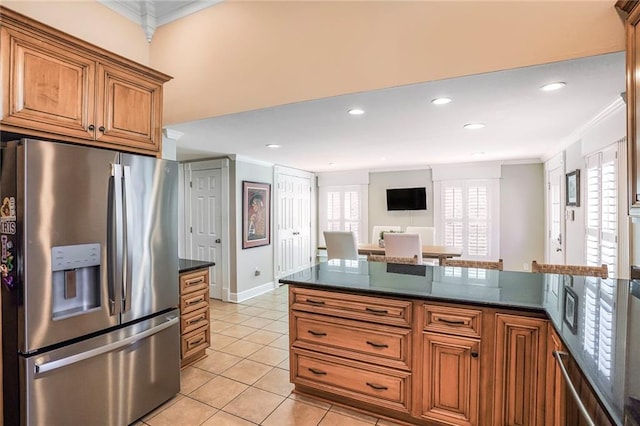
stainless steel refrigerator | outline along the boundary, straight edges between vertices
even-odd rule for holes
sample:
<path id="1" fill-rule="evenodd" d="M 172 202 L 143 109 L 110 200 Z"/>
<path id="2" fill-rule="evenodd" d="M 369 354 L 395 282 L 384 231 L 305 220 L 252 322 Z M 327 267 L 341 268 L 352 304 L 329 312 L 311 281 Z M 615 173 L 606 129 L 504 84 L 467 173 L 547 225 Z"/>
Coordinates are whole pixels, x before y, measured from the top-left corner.
<path id="1" fill-rule="evenodd" d="M 101 149 L 53 142 L 24 139 L 3 144 L 1 149 L 0 190 L 0 215 L 4 425 L 125 425 L 134 421 L 179 392 L 179 340 L 177 228 L 178 168 L 175 162 Z"/>

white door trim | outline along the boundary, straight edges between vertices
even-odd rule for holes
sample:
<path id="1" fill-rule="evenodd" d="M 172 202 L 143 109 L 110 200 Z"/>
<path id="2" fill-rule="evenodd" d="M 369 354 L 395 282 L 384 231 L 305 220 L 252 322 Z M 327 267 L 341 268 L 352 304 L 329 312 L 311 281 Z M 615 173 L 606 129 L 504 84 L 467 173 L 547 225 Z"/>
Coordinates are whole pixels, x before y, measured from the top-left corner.
<path id="1" fill-rule="evenodd" d="M 183 218 L 187 218 L 191 216 L 190 197 L 191 188 L 189 184 L 192 171 L 221 168 L 221 238 L 223 242 L 220 250 L 221 252 L 222 264 L 217 266 L 221 267 L 222 283 L 222 301 L 230 301 L 230 281 L 229 277 L 230 263 L 229 201 L 229 160 L 225 158 L 221 159 L 188 162 L 182 163 L 183 168 L 183 193 L 182 204 L 184 208 Z M 189 253 L 190 249 L 187 236 L 189 235 L 189 224 L 187 220 L 182 219 L 183 231 L 183 236 L 181 242 L 184 249 L 183 253 Z"/>

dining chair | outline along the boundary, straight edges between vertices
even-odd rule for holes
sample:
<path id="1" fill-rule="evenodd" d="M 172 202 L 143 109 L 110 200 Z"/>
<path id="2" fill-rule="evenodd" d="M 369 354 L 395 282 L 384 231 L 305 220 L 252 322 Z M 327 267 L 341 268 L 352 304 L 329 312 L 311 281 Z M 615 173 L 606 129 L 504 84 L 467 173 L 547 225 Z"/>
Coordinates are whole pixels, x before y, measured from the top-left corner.
<path id="1" fill-rule="evenodd" d="M 382 255 L 367 255 L 367 261 L 372 262 L 380 262 L 402 264 L 418 264 L 418 256 L 408 257 L 394 257 Z"/>
<path id="2" fill-rule="evenodd" d="M 419 234 L 421 238 L 422 245 L 426 245 L 430 246 L 435 244 L 435 227 L 410 226 L 406 226 L 405 233 L 412 234 Z"/>
<path id="3" fill-rule="evenodd" d="M 490 261 L 468 260 L 445 258 L 443 258 L 440 263 L 440 266 L 460 267 L 486 269 L 503 271 L 503 259 L 499 259 L 498 261 Z"/>
<path id="4" fill-rule="evenodd" d="M 608 279 L 608 268 L 606 264 L 599 266 L 574 265 L 556 264 L 548 264 L 538 263 L 534 259 L 531 266 L 531 271 L 541 273 L 561 274 L 587 276 L 593 276 Z"/>
<path id="5" fill-rule="evenodd" d="M 388 225 L 390 226 L 373 226 L 372 235 L 370 243 L 375 244 L 379 241 L 381 232 L 392 231 L 397 232 L 401 232 L 401 227 L 399 226 L 394 226 Z"/>
<path id="6" fill-rule="evenodd" d="M 419 234 L 395 233 L 385 234 L 385 256 L 390 257 L 411 257 L 416 256 L 419 264 L 422 264 L 422 244 Z"/>
<path id="7" fill-rule="evenodd" d="M 349 259 L 358 260 L 358 253 L 355 233 L 348 231 L 323 231 L 324 236 L 328 260 L 335 259 Z"/>

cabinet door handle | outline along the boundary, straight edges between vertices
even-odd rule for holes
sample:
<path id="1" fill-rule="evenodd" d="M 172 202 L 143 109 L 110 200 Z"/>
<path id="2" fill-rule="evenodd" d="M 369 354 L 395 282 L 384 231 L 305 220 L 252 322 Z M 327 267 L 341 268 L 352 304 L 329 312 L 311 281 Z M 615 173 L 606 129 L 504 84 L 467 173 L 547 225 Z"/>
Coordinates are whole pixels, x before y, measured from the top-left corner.
<path id="1" fill-rule="evenodd" d="M 582 414 L 584 419 L 589 426 L 595 426 L 595 424 L 591 418 L 576 389 L 573 384 L 561 358 L 561 356 L 568 356 L 569 354 L 565 352 L 554 350 L 552 353 L 556 359 L 557 362 L 564 377 L 568 387 L 579 409 Z"/>
<path id="2" fill-rule="evenodd" d="M 325 303 L 324 301 L 320 300 L 308 299 L 307 297 L 306 301 L 309 303 L 319 305 L 324 305 Z"/>
<path id="3" fill-rule="evenodd" d="M 104 133 L 106 129 L 105 128 L 104 126 L 101 126 L 97 129 L 101 132 Z"/>
<path id="4" fill-rule="evenodd" d="M 367 307 L 364 309 L 368 312 L 378 315 L 385 315 L 389 312 L 385 309 L 379 309 L 368 307 Z"/>
<path id="5" fill-rule="evenodd" d="M 388 348 L 388 345 L 386 344 L 381 344 L 369 341 L 366 341 L 367 344 L 372 346 L 376 348 Z"/>
<path id="6" fill-rule="evenodd" d="M 95 126 L 92 124 L 91 123 L 88 127 L 89 132 L 90 131 L 94 131 L 95 130 Z"/>
<path id="7" fill-rule="evenodd" d="M 328 334 L 324 332 L 319 332 L 311 330 L 308 330 L 308 333 L 318 337 L 325 336 Z"/>
<path id="8" fill-rule="evenodd" d="M 316 375 L 325 375 L 328 374 L 324 371 L 318 369 L 312 368 L 308 368 L 309 371 Z"/>
<path id="9" fill-rule="evenodd" d="M 376 390 L 388 390 L 388 387 L 381 385 L 380 385 L 373 383 L 367 382 L 366 384 L 370 387 Z"/>
<path id="10" fill-rule="evenodd" d="M 465 321 L 459 320 L 449 320 L 442 318 L 438 318 L 437 321 L 452 325 L 464 325 L 465 323 Z"/>
<path id="11" fill-rule="evenodd" d="M 474 351 L 470 353 L 471 357 L 476 358 L 479 356 L 479 353 Z"/>

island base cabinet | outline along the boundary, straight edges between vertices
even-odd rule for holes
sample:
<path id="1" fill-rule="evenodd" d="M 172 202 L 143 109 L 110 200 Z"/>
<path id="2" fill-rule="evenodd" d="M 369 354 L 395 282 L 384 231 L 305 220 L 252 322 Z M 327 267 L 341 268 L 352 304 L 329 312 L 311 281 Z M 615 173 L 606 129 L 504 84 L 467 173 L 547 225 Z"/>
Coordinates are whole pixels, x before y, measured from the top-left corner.
<path id="1" fill-rule="evenodd" d="M 428 333 L 423 333 L 422 386 L 422 393 L 419 416 L 424 419 L 452 425 L 478 425 L 479 392 L 480 388 L 479 349 L 480 342 L 474 339 Z"/>
<path id="2" fill-rule="evenodd" d="M 493 424 L 510 426 L 515 425 L 540 426 L 544 425 L 545 381 L 546 358 L 547 320 L 504 314 L 496 314 L 495 321 L 496 338 L 495 349 L 495 379 L 494 420 Z"/>
<path id="3" fill-rule="evenodd" d="M 290 355 L 292 359 L 291 366 L 291 379 L 292 383 L 335 395 L 338 395 L 368 404 L 374 407 L 379 407 L 408 414 L 410 410 L 411 373 L 331 356 L 309 351 L 292 348 Z"/>

